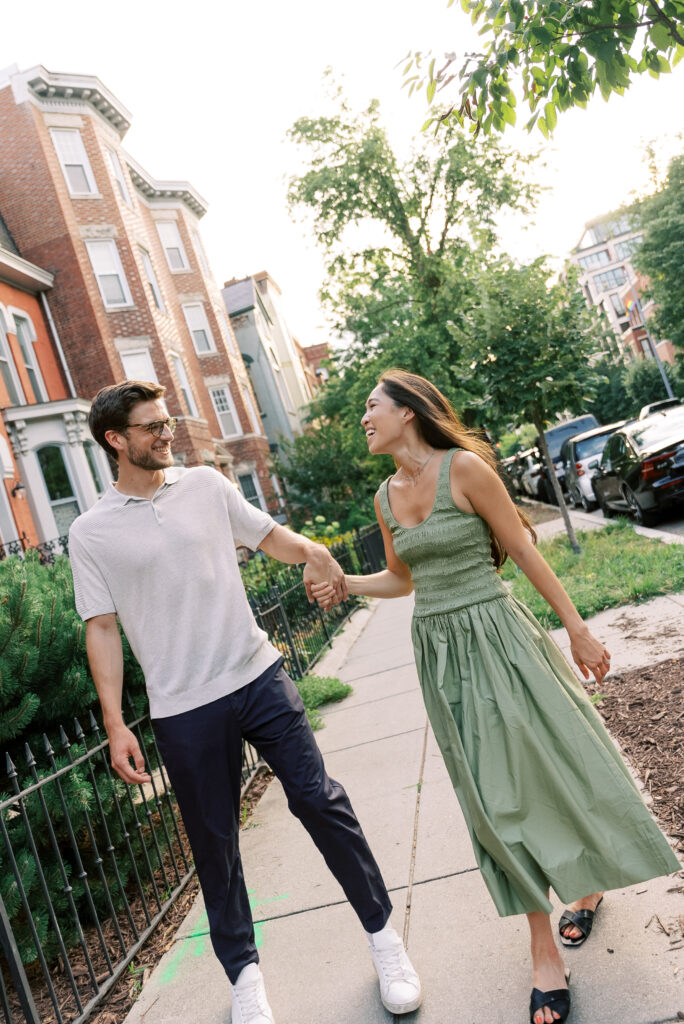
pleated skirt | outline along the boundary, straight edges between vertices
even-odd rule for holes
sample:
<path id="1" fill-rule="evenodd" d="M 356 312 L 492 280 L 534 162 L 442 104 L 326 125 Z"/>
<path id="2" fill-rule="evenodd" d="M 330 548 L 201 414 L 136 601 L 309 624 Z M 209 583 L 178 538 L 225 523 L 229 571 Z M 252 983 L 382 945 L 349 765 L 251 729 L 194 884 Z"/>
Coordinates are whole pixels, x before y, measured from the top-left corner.
<path id="1" fill-rule="evenodd" d="M 546 891 L 551 887 L 565 904 L 596 891 L 616 889 L 679 870 L 680 863 L 652 817 L 616 747 L 579 681 L 551 638 L 525 606 L 508 594 L 445 614 L 413 617 L 412 632 L 416 663 L 428 715 L 468 826 L 478 864 L 500 916 L 552 910 Z"/>

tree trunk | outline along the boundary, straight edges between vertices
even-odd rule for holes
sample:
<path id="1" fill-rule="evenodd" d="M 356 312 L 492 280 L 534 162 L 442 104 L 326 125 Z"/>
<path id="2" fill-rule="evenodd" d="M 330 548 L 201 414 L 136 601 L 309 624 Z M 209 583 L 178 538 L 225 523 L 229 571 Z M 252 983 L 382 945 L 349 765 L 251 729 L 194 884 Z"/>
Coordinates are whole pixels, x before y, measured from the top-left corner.
<path id="1" fill-rule="evenodd" d="M 581 554 L 581 549 L 578 543 L 570 518 L 568 510 L 550 453 L 542 421 L 535 419 L 535 425 L 538 431 L 539 440 L 543 461 L 561 513 L 573 553 Z"/>

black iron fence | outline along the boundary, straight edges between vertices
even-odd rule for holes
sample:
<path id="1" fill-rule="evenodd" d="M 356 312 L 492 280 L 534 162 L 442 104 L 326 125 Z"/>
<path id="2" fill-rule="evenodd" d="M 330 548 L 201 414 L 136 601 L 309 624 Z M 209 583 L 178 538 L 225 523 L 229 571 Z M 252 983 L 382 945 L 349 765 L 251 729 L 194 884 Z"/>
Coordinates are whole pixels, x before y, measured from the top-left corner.
<path id="1" fill-rule="evenodd" d="M 36 551 L 41 562 L 47 565 L 52 564 L 57 556 L 61 554 L 68 555 L 68 535 L 64 535 L 34 546 L 26 544 L 23 540 L 14 540 L 4 544 L 0 544 L 0 561 L 14 555 L 22 558 L 26 551 Z"/>
<path id="2" fill-rule="evenodd" d="M 5 1024 L 83 1024 L 129 966 L 144 943 L 195 872 L 174 796 L 147 716 L 133 718 L 130 724 L 137 736 L 153 781 L 132 789 L 111 773 L 107 743 L 91 713 L 87 734 L 76 720 L 71 740 L 62 728 L 56 751 L 45 736 L 43 752 L 26 747 L 22 765 L 7 758 L 5 783 L 0 782 L 0 891 L 0 1013 Z M 360 599 L 354 598 L 325 614 L 308 602 L 300 570 L 290 566 L 250 593 L 250 602 L 260 624 L 283 653 L 286 667 L 294 678 L 300 678 L 321 655 Z M 347 572 L 364 574 L 382 569 L 384 554 L 378 526 L 356 530 L 352 542 L 335 545 L 331 551 Z M 40 559 L 51 563 L 57 554 L 68 553 L 65 537 L 40 546 Z M 242 781 L 245 785 L 258 768 L 257 754 L 244 745 Z M 21 551 L 1 550 L 0 558 L 25 552 Z"/>

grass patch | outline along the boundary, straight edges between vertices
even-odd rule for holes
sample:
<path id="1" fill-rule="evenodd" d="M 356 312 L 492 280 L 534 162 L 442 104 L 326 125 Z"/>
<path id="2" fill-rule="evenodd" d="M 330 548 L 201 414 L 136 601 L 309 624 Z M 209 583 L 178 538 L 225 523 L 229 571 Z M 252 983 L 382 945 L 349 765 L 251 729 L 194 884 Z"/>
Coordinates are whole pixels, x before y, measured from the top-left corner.
<path id="1" fill-rule="evenodd" d="M 668 544 L 636 534 L 629 520 L 622 520 L 596 531 L 580 531 L 576 534 L 583 552 L 575 556 L 565 533 L 539 544 L 539 549 L 563 584 L 581 616 L 585 618 L 607 609 L 630 603 L 639 603 L 652 597 L 684 590 L 684 545 Z M 513 582 L 513 594 L 526 605 L 546 628 L 561 626 L 560 620 L 512 560 L 508 559 L 502 571 L 503 578 Z"/>
<path id="2" fill-rule="evenodd" d="M 348 696 L 352 691 L 351 685 L 343 683 L 336 677 L 325 677 L 314 675 L 306 675 L 301 679 L 295 681 L 303 701 L 312 729 L 316 730 L 323 727 L 322 717 L 317 709 L 323 704 L 339 701 Z"/>

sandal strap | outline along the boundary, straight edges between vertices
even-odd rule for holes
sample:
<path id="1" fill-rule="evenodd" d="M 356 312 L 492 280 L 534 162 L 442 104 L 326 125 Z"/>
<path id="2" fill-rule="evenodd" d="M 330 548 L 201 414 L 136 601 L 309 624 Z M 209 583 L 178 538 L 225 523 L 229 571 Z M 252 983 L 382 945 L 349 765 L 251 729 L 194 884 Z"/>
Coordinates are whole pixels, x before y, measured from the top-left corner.
<path id="1" fill-rule="evenodd" d="M 584 909 L 576 912 L 565 910 L 559 921 L 559 930 L 569 926 L 574 926 L 578 928 L 586 938 L 591 930 L 595 911 Z"/>
<path id="2" fill-rule="evenodd" d="M 530 1016 L 533 1017 L 536 1012 L 546 1006 L 551 1010 L 555 1009 L 563 1020 L 567 1015 L 570 1008 L 570 993 L 568 988 L 544 992 L 534 987 L 532 991 L 530 1003 Z"/>

